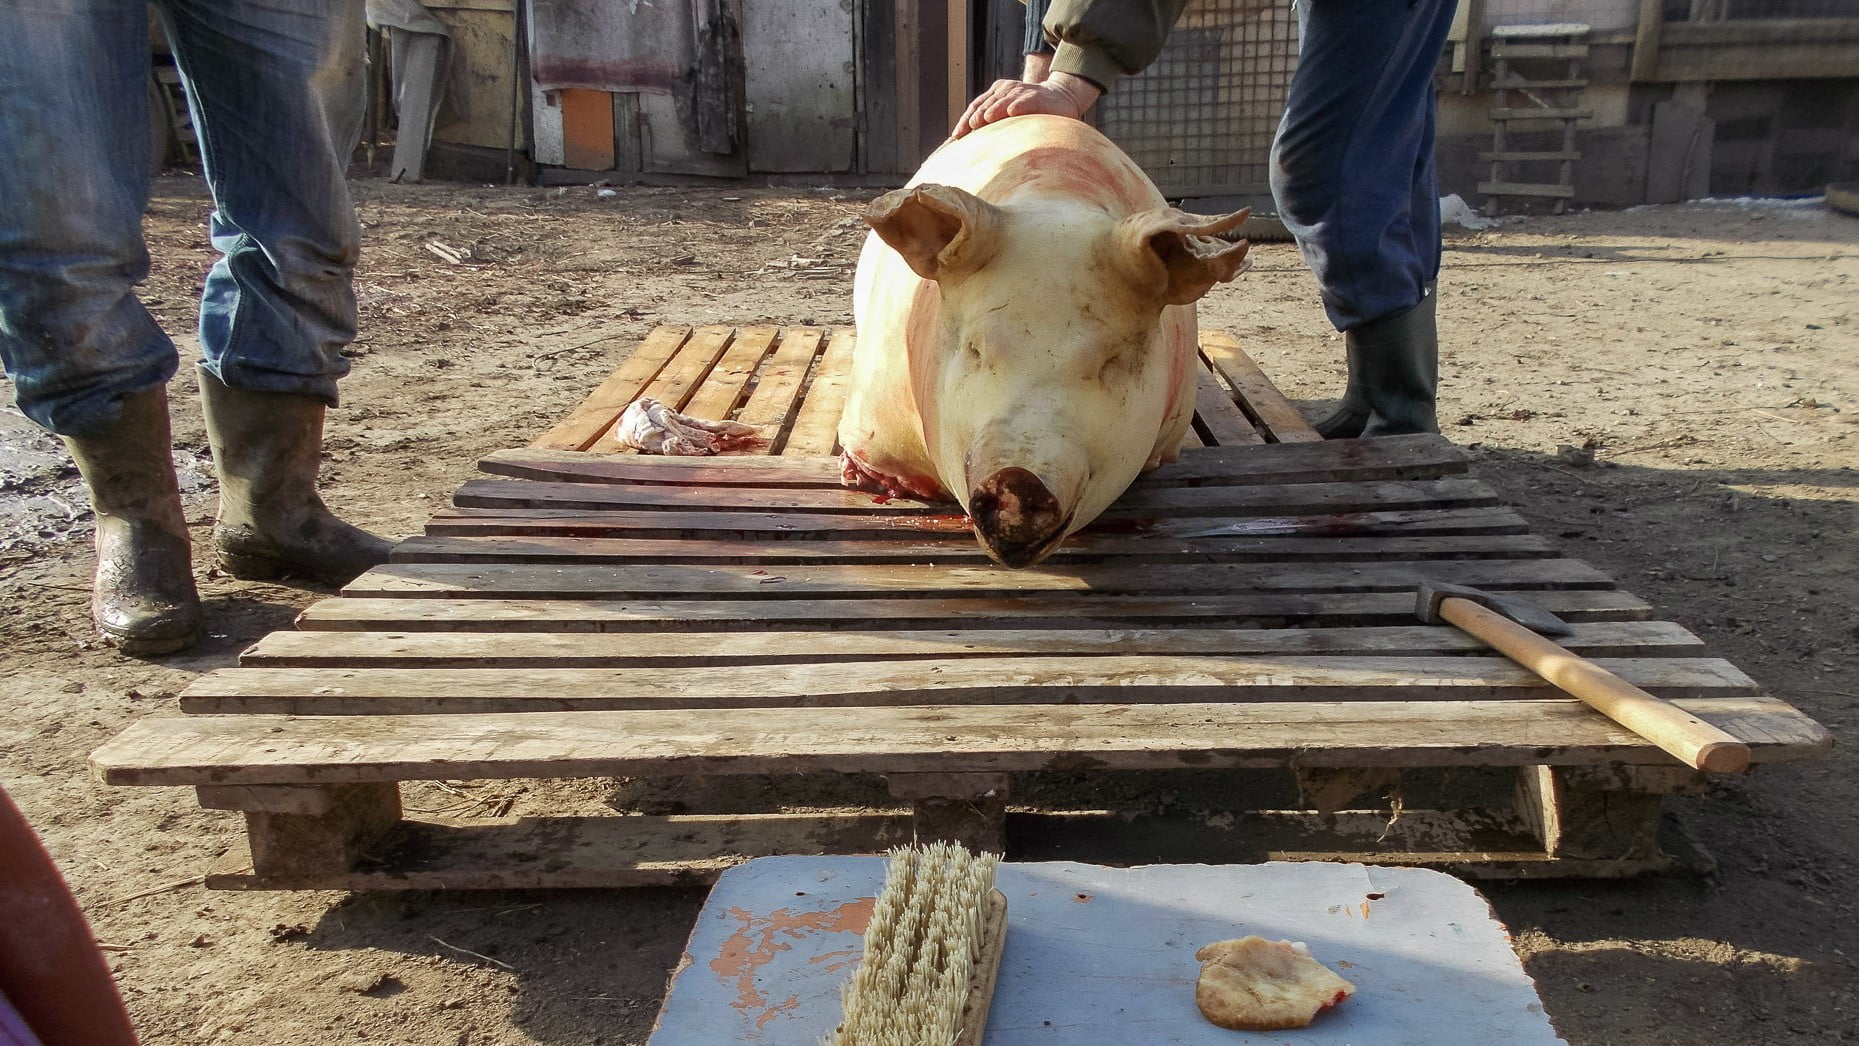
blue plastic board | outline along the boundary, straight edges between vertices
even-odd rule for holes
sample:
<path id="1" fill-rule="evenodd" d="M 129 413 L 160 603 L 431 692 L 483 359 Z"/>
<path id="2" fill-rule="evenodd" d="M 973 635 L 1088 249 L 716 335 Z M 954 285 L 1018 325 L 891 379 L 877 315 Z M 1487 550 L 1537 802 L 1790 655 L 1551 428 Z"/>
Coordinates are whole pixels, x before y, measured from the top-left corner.
<path id="1" fill-rule="evenodd" d="M 1345 1046 L 1540 1046 L 1562 1043 L 1490 906 L 1471 886 L 1430 870 L 1319 863 L 1111 868 L 1068 863 L 1003 864 L 996 883 L 1008 901 L 1008 935 L 984 1046 L 1130 1046 L 1138 1044 Z M 775 857 L 754 860 L 724 872 L 701 912 L 649 1046 L 818 1045 L 839 1021 L 839 989 L 862 955 L 864 925 L 884 878 L 885 860 L 877 857 Z M 1196 951 L 1206 943 L 1249 934 L 1307 942 L 1314 956 L 1356 984 L 1356 995 L 1303 1030 L 1268 1033 L 1239 1033 L 1209 1024 L 1195 1007 Z"/>

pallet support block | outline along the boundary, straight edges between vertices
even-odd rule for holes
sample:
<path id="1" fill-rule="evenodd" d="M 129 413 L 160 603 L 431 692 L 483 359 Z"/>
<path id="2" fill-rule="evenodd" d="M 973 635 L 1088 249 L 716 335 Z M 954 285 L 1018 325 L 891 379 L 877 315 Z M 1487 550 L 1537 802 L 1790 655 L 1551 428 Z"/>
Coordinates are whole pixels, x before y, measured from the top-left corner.
<path id="1" fill-rule="evenodd" d="M 889 775 L 887 781 L 893 797 L 913 803 L 913 826 L 918 842 L 941 841 L 959 843 L 977 852 L 1004 853 L 1006 844 L 1005 816 L 1009 789 L 1009 775 L 989 773 L 908 773 Z"/>
<path id="2" fill-rule="evenodd" d="M 369 782 L 339 785 L 247 789 L 266 809 L 244 809 L 253 870 L 260 876 L 333 875 L 349 871 L 366 852 L 400 822 L 402 810 L 397 783 Z M 279 808 L 292 806 L 312 812 L 279 812 Z M 222 801 L 233 799 L 222 790 L 212 798 Z M 294 798 L 285 798 L 288 791 L 298 793 Z"/>
<path id="3" fill-rule="evenodd" d="M 1353 807 L 1356 800 L 1366 796 L 1386 794 L 1399 788 L 1401 781 L 1401 770 L 1389 767 L 1297 767 L 1293 771 L 1301 801 L 1327 824 L 1334 825 L 1336 812 Z"/>
<path id="4" fill-rule="evenodd" d="M 1703 788 L 1704 775 L 1684 767 L 1628 767 L 1624 766 L 1576 767 L 1527 766 L 1519 769 L 1516 790 L 1516 807 L 1550 857 L 1580 861 L 1659 862 L 1668 859 L 1660 839 L 1665 796 Z"/>

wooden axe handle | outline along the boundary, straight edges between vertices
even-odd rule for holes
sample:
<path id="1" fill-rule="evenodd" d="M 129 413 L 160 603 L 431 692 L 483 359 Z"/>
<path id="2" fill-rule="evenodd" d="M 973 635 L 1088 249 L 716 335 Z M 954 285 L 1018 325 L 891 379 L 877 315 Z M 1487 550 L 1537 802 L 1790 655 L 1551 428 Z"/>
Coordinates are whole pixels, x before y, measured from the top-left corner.
<path id="1" fill-rule="evenodd" d="M 1720 729 L 1651 694 L 1555 643 L 1468 599 L 1450 596 L 1440 603 L 1440 616 L 1687 764 L 1700 770 L 1728 773 L 1746 770 L 1751 759 L 1747 745 Z"/>

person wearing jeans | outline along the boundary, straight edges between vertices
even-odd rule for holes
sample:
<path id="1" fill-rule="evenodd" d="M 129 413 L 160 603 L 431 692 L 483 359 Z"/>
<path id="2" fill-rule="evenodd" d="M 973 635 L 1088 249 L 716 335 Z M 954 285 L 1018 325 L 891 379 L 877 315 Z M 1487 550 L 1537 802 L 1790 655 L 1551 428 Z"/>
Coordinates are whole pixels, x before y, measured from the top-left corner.
<path id="1" fill-rule="evenodd" d="M 206 278 L 199 313 L 199 381 L 221 498 L 213 539 L 220 568 L 240 578 L 301 577 L 339 584 L 387 557 L 388 543 L 333 516 L 316 493 L 324 410 L 335 405 L 357 319 L 352 279 L 360 231 L 343 175 L 363 112 L 365 29 L 362 0 L 159 0 L 158 7 L 185 88 L 211 197 L 210 238 L 220 255 Z M 98 527 L 92 614 L 100 630 L 132 655 L 160 654 L 190 645 L 202 627 L 188 539 L 172 463 L 166 389 L 178 366 L 177 350 L 135 295 L 150 266 L 140 227 L 149 192 L 149 18 L 145 0 L 6 0 L 0 11 L 0 255 L 0 356 L 23 414 L 65 439 L 89 490 Z"/>
<path id="2" fill-rule="evenodd" d="M 1272 149 L 1270 179 L 1277 210 L 1316 277 L 1327 315 L 1346 340 L 1348 382 L 1338 409 L 1313 426 L 1328 439 L 1436 431 L 1437 341 L 1434 288 L 1442 254 L 1434 151 L 1436 102 L 1432 78 L 1455 10 L 1452 0 L 1299 0 L 1300 58 Z M 1052 53 L 1046 58 L 1029 30 L 1028 73 L 1020 80 L 1000 80 L 971 103 L 955 126 L 954 136 L 1009 116 L 1041 112 L 1080 118 L 1119 75 L 1134 75 L 1155 59 L 1185 0 L 1032 0 L 1027 9 Z"/>

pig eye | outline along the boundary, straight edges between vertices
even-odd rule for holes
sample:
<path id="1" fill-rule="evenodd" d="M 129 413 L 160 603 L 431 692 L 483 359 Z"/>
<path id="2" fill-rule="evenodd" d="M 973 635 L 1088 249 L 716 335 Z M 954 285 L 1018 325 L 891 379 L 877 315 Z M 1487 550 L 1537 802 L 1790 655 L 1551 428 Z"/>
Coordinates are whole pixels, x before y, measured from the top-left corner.
<path id="1" fill-rule="evenodd" d="M 979 361 L 982 355 L 980 341 L 972 338 L 965 341 L 964 348 L 965 353 L 975 361 Z"/>

